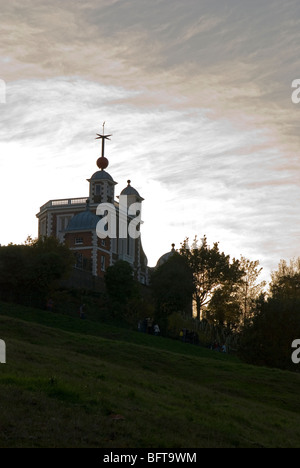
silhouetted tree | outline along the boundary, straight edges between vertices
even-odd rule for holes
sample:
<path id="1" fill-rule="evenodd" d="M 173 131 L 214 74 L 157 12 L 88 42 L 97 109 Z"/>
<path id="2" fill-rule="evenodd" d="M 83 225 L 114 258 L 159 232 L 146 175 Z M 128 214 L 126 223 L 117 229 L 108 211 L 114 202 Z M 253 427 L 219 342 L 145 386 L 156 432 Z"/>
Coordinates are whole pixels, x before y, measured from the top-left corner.
<path id="1" fill-rule="evenodd" d="M 240 280 L 243 275 L 239 261 L 234 259 L 230 263 L 230 257 L 219 250 L 218 243 L 214 243 L 212 249 L 207 243 L 206 235 L 202 240 L 200 247 L 196 236 L 190 249 L 189 244 L 189 239 L 185 238 L 180 250 L 181 255 L 187 259 L 188 264 L 193 272 L 194 290 L 194 299 L 196 304 L 197 318 L 200 319 L 201 310 L 210 303 L 214 293 L 217 289 L 227 286 L 226 292 L 224 288 L 223 294 L 218 293 L 216 300 L 220 303 L 221 298 L 227 297 L 228 291 L 232 285 L 236 284 Z"/>
<path id="2" fill-rule="evenodd" d="M 211 299 L 205 312 L 205 318 L 209 320 L 209 322 L 223 327 L 225 326 L 229 328 L 236 328 L 240 322 L 242 312 L 240 306 L 238 298 L 238 283 L 233 283 L 229 282 L 225 283 L 218 288 L 213 291 Z"/>
<path id="3" fill-rule="evenodd" d="M 242 326 L 246 319 L 250 318 L 254 313 L 256 305 L 256 301 L 263 291 L 266 284 L 265 281 L 258 282 L 258 277 L 261 272 L 262 268 L 259 268 L 259 261 L 251 261 L 242 256 L 239 262 L 240 273 L 233 282 L 231 277 L 213 291 L 212 297 L 205 312 L 205 317 L 218 325 L 225 326 L 238 330 Z"/>
<path id="4" fill-rule="evenodd" d="M 261 296 L 266 285 L 265 281 L 258 282 L 258 278 L 262 270 L 259 266 L 259 260 L 251 261 L 242 256 L 241 255 L 240 262 L 240 266 L 244 273 L 238 285 L 237 292 L 237 298 L 240 307 L 241 313 L 242 322 L 244 322 L 252 316 L 255 309 L 256 304 L 256 300 Z"/>
<path id="5" fill-rule="evenodd" d="M 155 318 L 159 323 L 164 334 L 167 327 L 167 318 L 171 313 L 176 312 L 186 313 L 192 315 L 192 300 L 194 288 L 193 281 L 193 275 L 186 258 L 185 258 L 175 251 L 167 261 L 155 269 L 155 270 L 151 275 L 151 286 L 156 309 Z"/>
<path id="6" fill-rule="evenodd" d="M 16 245 L 0 246 L 0 287 L 1 297 L 6 300 L 12 300 L 20 302 L 27 302 L 37 305 L 43 305 L 45 298 L 50 291 L 57 286 L 58 281 L 66 276 L 70 271 L 73 261 L 73 255 L 69 249 L 54 238 L 49 237 L 46 237 L 35 240 L 29 239 L 22 245 Z"/>
<path id="7" fill-rule="evenodd" d="M 74 256 L 71 250 L 57 239 L 53 237 L 42 237 L 25 246 L 27 257 L 28 281 L 33 289 L 37 290 L 46 291 L 56 286 L 59 280 L 66 277 L 69 273 L 74 263 Z"/>
<path id="8" fill-rule="evenodd" d="M 25 294 L 27 287 L 27 277 L 28 273 L 27 260 L 25 246 L 9 244 L 8 246 L 0 246 L 0 297 L 4 300 L 17 301 Z"/>
<path id="9" fill-rule="evenodd" d="M 273 298 L 287 299 L 292 298 L 300 298 L 300 257 L 292 260 L 291 259 L 289 265 L 285 260 L 281 260 L 278 266 L 278 269 L 272 272 L 271 275 L 270 292 Z"/>
<path id="10" fill-rule="evenodd" d="M 185 311 L 189 310 L 191 313 L 192 297 L 194 289 L 193 282 L 193 275 L 186 258 L 183 257 L 176 252 L 168 259 L 168 260 L 158 267 L 155 270 L 151 275 L 151 285 L 155 301 L 158 308 L 161 309 L 162 307 L 170 312 Z"/>
<path id="11" fill-rule="evenodd" d="M 136 282 L 134 280 L 133 274 L 133 270 L 131 266 L 128 262 L 122 260 L 118 260 L 115 264 L 107 268 L 105 275 L 105 281 L 107 292 L 111 300 L 114 313 L 117 315 L 123 316 L 125 314 L 127 305 L 128 303 L 133 297 L 138 295 L 138 291 Z"/>
<path id="12" fill-rule="evenodd" d="M 248 362 L 256 364 L 266 365 L 285 369 L 298 370 L 298 367 L 291 360 L 292 349 L 291 348 L 292 342 L 300 337 L 300 258 L 293 260 L 288 264 L 285 260 L 281 260 L 276 271 L 273 271 L 271 275 L 272 280 L 270 284 L 270 297 L 266 299 L 262 296 L 257 303 L 257 309 L 253 318 L 246 323 L 242 331 L 240 342 L 239 353 L 242 358 Z"/>
<path id="13" fill-rule="evenodd" d="M 276 367 L 283 369 L 298 370 L 298 367 L 291 361 L 292 347 L 291 349 L 292 342 L 300 337 L 300 298 L 270 298 L 266 300 L 262 297 L 257 303 L 257 311 L 253 318 L 246 323 L 240 336 L 239 347 L 239 356 L 248 363 Z"/>

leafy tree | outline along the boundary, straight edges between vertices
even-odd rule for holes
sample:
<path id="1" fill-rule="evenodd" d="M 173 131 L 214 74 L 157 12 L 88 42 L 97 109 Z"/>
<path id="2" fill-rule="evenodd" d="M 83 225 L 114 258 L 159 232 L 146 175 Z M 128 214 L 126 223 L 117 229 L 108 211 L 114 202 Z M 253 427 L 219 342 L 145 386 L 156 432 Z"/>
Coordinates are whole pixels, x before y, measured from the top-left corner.
<path id="1" fill-rule="evenodd" d="M 292 352 L 291 347 L 292 342 L 300 337 L 300 258 L 291 260 L 289 264 L 284 260 L 281 260 L 276 271 L 273 271 L 271 275 L 272 280 L 270 284 L 270 296 L 267 300 L 262 296 L 257 303 L 257 310 L 253 318 L 246 322 L 241 335 L 239 352 L 241 357 L 248 362 L 277 367 L 284 369 L 298 370 L 292 362 L 291 357 Z"/>
<path id="2" fill-rule="evenodd" d="M 37 240 L 27 239 L 24 245 L 15 245 L 11 244 L 0 247 L 0 289 L 2 298 L 6 300 L 14 300 L 20 302 L 28 302 L 38 305 L 44 304 L 45 297 L 57 284 L 58 281 L 68 274 L 73 263 L 73 255 L 69 249 L 54 238 L 41 238 Z"/>
<path id="3" fill-rule="evenodd" d="M 192 300 L 194 288 L 193 281 L 193 275 L 186 259 L 178 253 L 174 252 L 167 261 L 155 269 L 151 276 L 151 286 L 156 308 L 155 319 L 158 322 L 163 334 L 167 331 L 167 319 L 169 315 L 175 312 L 186 313 L 192 315 Z"/>
<path id="4" fill-rule="evenodd" d="M 285 260 L 281 260 L 278 266 L 277 270 L 272 272 L 271 275 L 270 292 L 273 298 L 280 298 L 284 299 L 295 298 L 300 298 L 300 257 L 292 260 L 291 259 L 289 265 Z"/>
<path id="5" fill-rule="evenodd" d="M 27 257 L 27 261 L 28 275 L 27 280 L 30 284 L 32 289 L 44 291 L 48 291 L 57 286 L 57 281 L 66 277 L 70 272 L 71 268 L 74 263 L 74 258 L 73 254 L 68 247 L 61 243 L 55 237 L 41 237 L 31 242 L 25 246 Z"/>
<path id="6" fill-rule="evenodd" d="M 169 313 L 179 311 L 191 310 L 192 300 L 192 295 L 194 290 L 193 281 L 193 275 L 186 259 L 176 252 L 164 263 L 155 269 L 151 276 L 151 285 L 156 304 L 158 309 L 164 308 Z"/>
<path id="7" fill-rule="evenodd" d="M 252 261 L 242 256 L 241 255 L 240 262 L 241 269 L 245 272 L 239 283 L 237 293 L 237 298 L 241 312 L 242 322 L 251 317 L 255 308 L 256 301 L 261 295 L 266 285 L 265 281 L 258 282 L 258 278 L 262 270 L 259 266 L 259 260 Z"/>
<path id="8" fill-rule="evenodd" d="M 246 322 L 240 337 L 239 348 L 239 356 L 248 363 L 276 367 L 283 369 L 298 370 L 297 366 L 293 364 L 291 358 L 292 350 L 291 346 L 293 341 L 300 337 L 300 298 L 286 298 L 280 297 L 265 299 L 262 296 L 257 303 L 257 311 L 253 318 Z"/>
<path id="9" fill-rule="evenodd" d="M 19 300 L 26 290 L 27 275 L 28 271 L 25 252 L 25 247 L 21 245 L 16 245 L 10 244 L 7 246 L 0 246 L 0 292 L 2 300 Z"/>
<path id="10" fill-rule="evenodd" d="M 189 239 L 185 238 L 180 250 L 181 255 L 187 259 L 188 264 L 193 272 L 194 288 L 194 299 L 196 304 L 197 318 L 200 319 L 202 309 L 209 304 L 216 290 L 220 288 L 225 287 L 222 294 L 219 292 L 214 302 L 220 302 L 221 298 L 227 296 L 230 288 L 240 280 L 243 275 L 239 261 L 235 259 L 230 263 L 230 256 L 224 254 L 224 252 L 220 252 L 218 242 L 214 243 L 212 248 L 208 245 L 206 236 L 204 236 L 200 247 L 196 236 L 191 248 L 189 248 Z"/>
<path id="11" fill-rule="evenodd" d="M 128 262 L 122 260 L 118 260 L 115 264 L 107 268 L 105 275 L 105 281 L 107 292 L 112 302 L 114 311 L 118 315 L 122 315 L 126 312 L 126 307 L 130 299 L 137 295 L 137 285 L 134 279 L 133 274 L 133 270 L 131 266 Z"/>
<path id="12" fill-rule="evenodd" d="M 258 283 L 258 277 L 261 272 L 262 268 L 259 268 L 259 261 L 250 261 L 241 255 L 240 266 L 241 277 L 236 281 L 226 281 L 218 288 L 214 292 L 205 315 L 211 321 L 215 322 L 219 325 L 237 329 L 249 318 L 253 315 L 256 305 L 256 301 L 262 293 L 266 283 L 265 281 Z"/>
<path id="13" fill-rule="evenodd" d="M 226 326 L 229 328 L 236 328 L 240 321 L 241 312 L 240 305 L 238 299 L 238 284 L 228 282 L 213 291 L 212 297 L 205 313 L 205 318 L 211 322 L 222 327 Z"/>

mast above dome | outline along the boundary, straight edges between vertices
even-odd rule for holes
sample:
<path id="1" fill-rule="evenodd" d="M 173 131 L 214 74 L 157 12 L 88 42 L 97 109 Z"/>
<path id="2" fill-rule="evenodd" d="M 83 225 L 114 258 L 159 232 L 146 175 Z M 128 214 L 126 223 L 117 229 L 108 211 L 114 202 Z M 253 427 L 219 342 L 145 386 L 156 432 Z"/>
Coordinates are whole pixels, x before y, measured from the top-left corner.
<path id="1" fill-rule="evenodd" d="M 108 167 L 109 163 L 108 159 L 104 156 L 105 146 L 105 140 L 110 140 L 110 138 L 109 137 L 113 135 L 109 134 L 111 135 L 105 135 L 104 133 L 104 129 L 105 123 L 104 121 L 102 126 L 103 128 L 103 134 L 97 134 L 97 137 L 94 139 L 101 139 L 102 141 L 102 153 L 100 158 L 98 158 L 97 163 L 97 165 L 102 171 Z"/>
<path id="2" fill-rule="evenodd" d="M 97 134 L 96 139 L 102 140 L 102 152 L 101 157 L 99 157 L 96 163 L 100 170 L 97 170 L 88 181 L 90 186 L 89 191 L 89 196 L 91 205 L 98 203 L 114 203 L 114 187 L 117 183 L 113 179 L 109 173 L 104 170 L 108 167 L 109 163 L 108 159 L 104 156 L 105 148 L 105 140 L 110 140 L 111 134 L 105 134 L 104 127 L 106 122 L 103 122 L 102 128 L 103 126 L 102 134 Z"/>

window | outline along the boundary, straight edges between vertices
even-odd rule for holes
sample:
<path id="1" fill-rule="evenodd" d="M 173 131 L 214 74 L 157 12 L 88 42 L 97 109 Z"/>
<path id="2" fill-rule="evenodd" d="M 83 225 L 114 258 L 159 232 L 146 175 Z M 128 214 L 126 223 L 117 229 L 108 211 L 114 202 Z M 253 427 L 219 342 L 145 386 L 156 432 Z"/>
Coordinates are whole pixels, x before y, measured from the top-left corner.
<path id="1" fill-rule="evenodd" d="M 83 255 L 79 253 L 76 253 L 75 256 L 75 267 L 81 269 L 83 268 Z"/>
<path id="2" fill-rule="evenodd" d="M 101 255 L 101 271 L 105 271 L 105 256 Z"/>
<path id="3" fill-rule="evenodd" d="M 75 245 L 82 245 L 83 243 L 83 238 L 81 237 L 76 237 L 75 240 Z"/>
<path id="4" fill-rule="evenodd" d="M 95 184 L 94 189 L 94 194 L 93 201 L 96 203 L 101 203 L 102 201 L 102 188 L 100 184 Z"/>
<path id="5" fill-rule="evenodd" d="M 67 227 L 69 222 L 72 217 L 73 216 L 59 216 L 58 221 L 58 228 L 60 232 L 64 232 Z"/>
<path id="6" fill-rule="evenodd" d="M 83 254 L 77 252 L 75 255 L 75 267 L 78 269 L 87 271 L 92 272 L 92 263 L 91 259 L 84 257 Z"/>
<path id="7" fill-rule="evenodd" d="M 46 236 L 47 232 L 46 234 L 46 220 L 42 220 L 41 222 L 40 229 L 40 235 L 42 236 Z"/>
<path id="8" fill-rule="evenodd" d="M 57 219 L 56 236 L 60 242 L 63 242 L 64 240 L 64 234 L 69 222 L 72 217 L 71 215 L 59 215 L 58 214 Z"/>
<path id="9" fill-rule="evenodd" d="M 106 244 L 105 239 L 101 239 L 101 245 L 105 247 Z"/>

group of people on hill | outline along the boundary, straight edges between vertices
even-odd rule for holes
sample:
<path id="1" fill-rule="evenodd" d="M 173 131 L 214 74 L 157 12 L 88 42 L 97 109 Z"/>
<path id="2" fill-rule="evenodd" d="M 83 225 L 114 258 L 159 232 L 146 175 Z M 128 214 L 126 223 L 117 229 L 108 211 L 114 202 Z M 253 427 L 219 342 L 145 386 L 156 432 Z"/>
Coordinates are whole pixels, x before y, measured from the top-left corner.
<path id="1" fill-rule="evenodd" d="M 83 302 L 79 307 L 78 311 L 80 320 L 81 319 L 85 319 L 86 318 L 85 311 L 85 305 Z M 52 298 L 48 298 L 46 304 L 46 310 L 52 312 L 54 307 L 54 302 Z"/>
<path id="2" fill-rule="evenodd" d="M 160 329 L 158 324 L 156 322 L 154 325 L 154 322 L 152 318 L 148 317 L 141 320 L 138 323 L 138 331 L 149 334 L 154 334 L 152 335 L 158 336 L 160 333 Z"/>
<path id="3" fill-rule="evenodd" d="M 227 353 L 227 348 L 225 344 L 221 345 L 219 342 L 215 341 L 209 346 L 209 350 L 210 349 L 214 351 L 220 352 Z"/>
<path id="4" fill-rule="evenodd" d="M 182 328 L 179 334 L 180 340 L 181 341 L 185 343 L 189 343 L 197 345 L 199 344 L 199 337 L 197 333 L 193 331 L 191 331 L 185 328 Z"/>
<path id="5" fill-rule="evenodd" d="M 182 328 L 179 334 L 179 338 L 181 342 L 194 344 L 199 346 L 199 337 L 197 333 L 193 331 L 191 331 L 185 328 Z M 225 344 L 221 345 L 219 342 L 215 341 L 209 345 L 208 348 L 214 351 L 220 352 L 227 353 L 227 348 Z"/>
<path id="6" fill-rule="evenodd" d="M 160 329 L 158 324 L 154 322 L 152 318 L 148 317 L 138 322 L 138 331 L 141 332 L 158 336 L 160 333 Z M 199 345 L 199 337 L 197 333 L 186 328 L 182 328 L 179 334 L 180 341 L 197 345 Z M 215 341 L 209 345 L 208 348 L 214 351 L 220 352 L 227 353 L 227 348 L 225 344 L 221 345 L 218 341 Z M 82 303 L 79 308 L 79 319 L 86 319 L 85 310 L 85 305 L 86 304 Z M 52 298 L 48 298 L 46 305 L 46 310 L 53 311 L 54 302 L 53 302 Z"/>

